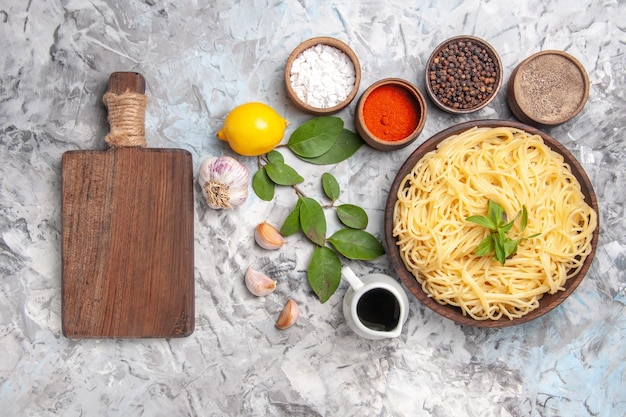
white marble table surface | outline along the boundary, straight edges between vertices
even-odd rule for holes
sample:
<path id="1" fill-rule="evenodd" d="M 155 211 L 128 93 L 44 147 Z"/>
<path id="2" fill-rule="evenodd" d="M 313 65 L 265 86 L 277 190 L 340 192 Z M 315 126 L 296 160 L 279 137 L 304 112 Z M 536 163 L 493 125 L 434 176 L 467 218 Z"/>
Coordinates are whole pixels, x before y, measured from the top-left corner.
<path id="1" fill-rule="evenodd" d="M 551 0 L 334 1 L 70 0 L 4 0 L 0 6 L 0 412 L 2 416 L 483 416 L 624 416 L 626 412 L 626 193 L 626 77 L 626 2 L 613 0 Z M 493 44 L 502 58 L 506 80 L 516 65 L 532 53 L 548 49 L 564 50 L 581 60 L 591 81 L 589 101 L 579 117 L 548 131 L 580 160 L 592 182 L 599 201 L 601 227 L 596 256 L 590 271 L 573 295 L 551 313 L 524 325 L 495 330 L 459 326 L 411 300 L 409 318 L 399 339 L 368 341 L 358 337 L 346 326 L 340 307 L 346 284 L 324 305 L 309 291 L 305 271 L 312 248 L 305 239 L 295 235 L 281 251 L 265 252 L 253 244 L 252 227 L 264 220 L 278 225 L 293 203 L 293 193 L 281 190 L 272 202 L 264 202 L 251 194 L 245 205 L 233 211 L 208 210 L 196 189 L 195 204 L 196 328 L 192 336 L 177 339 L 101 340 L 69 340 L 61 331 L 61 154 L 72 149 L 105 149 L 106 113 L 101 100 L 111 71 L 140 71 L 148 81 L 147 138 L 151 147 L 182 148 L 192 152 L 195 170 L 208 155 L 234 155 L 215 135 L 229 109 L 246 101 L 262 101 L 272 105 L 292 122 L 290 129 L 311 117 L 297 110 L 286 96 L 282 77 L 287 56 L 298 43 L 313 36 L 332 36 L 347 42 L 360 58 L 363 71 L 361 90 L 382 77 L 401 77 L 416 83 L 423 92 L 423 68 L 433 46 L 458 33 L 478 36 Z M 386 154 L 364 146 L 350 159 L 330 168 L 345 192 L 344 201 L 363 205 L 371 218 L 368 230 L 382 239 L 383 210 L 387 192 L 401 162 L 424 140 L 444 128 L 472 119 L 511 119 L 503 89 L 491 106 L 468 116 L 451 116 L 430 105 L 425 130 L 412 147 Z M 262 299 L 253 298 L 243 285 L 243 271 L 252 263 L 280 280 L 278 291 Z M 298 302 L 302 314 L 296 326 L 282 332 L 274 328 L 274 321 L 287 296 Z M 372 262 L 348 262 L 357 273 L 380 271 L 393 274 L 386 255 Z M 323 168 L 301 164 L 305 187 L 315 194 Z M 352 129 L 355 103 L 337 115 Z M 255 158 L 238 158 L 253 171 Z"/>

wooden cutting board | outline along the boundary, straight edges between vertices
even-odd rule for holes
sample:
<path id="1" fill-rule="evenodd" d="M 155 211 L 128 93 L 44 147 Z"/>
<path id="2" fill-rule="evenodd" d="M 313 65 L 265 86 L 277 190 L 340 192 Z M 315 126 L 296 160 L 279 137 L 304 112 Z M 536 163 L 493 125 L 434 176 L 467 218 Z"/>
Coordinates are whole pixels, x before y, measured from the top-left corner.
<path id="1" fill-rule="evenodd" d="M 104 151 L 68 151 L 62 157 L 63 279 L 62 286 L 62 323 L 64 335 L 70 338 L 165 338 L 189 336 L 194 329 L 193 174 L 191 153 L 181 149 L 152 149 L 141 146 L 116 145 Z M 117 95 L 136 93 L 145 94 L 145 79 L 138 73 L 113 73 L 109 80 L 109 91 Z M 112 120 L 109 105 L 109 117 L 112 132 L 130 129 L 121 122 Z M 122 103 L 123 111 L 129 114 L 138 110 L 123 107 L 131 105 Z M 142 130 L 145 106 L 139 110 Z"/>

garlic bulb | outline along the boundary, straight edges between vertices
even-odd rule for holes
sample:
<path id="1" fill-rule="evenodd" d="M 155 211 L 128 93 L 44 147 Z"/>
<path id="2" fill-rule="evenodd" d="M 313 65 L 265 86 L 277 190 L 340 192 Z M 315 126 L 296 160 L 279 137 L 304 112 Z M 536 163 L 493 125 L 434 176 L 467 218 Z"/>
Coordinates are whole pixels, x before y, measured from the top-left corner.
<path id="1" fill-rule="evenodd" d="M 203 190 L 203 194 L 207 203 L 211 208 L 218 209 L 233 208 L 244 203 L 247 198 L 248 192 L 249 173 L 247 168 L 232 157 L 224 156 L 222 157 L 208 157 L 201 165 L 199 169 L 198 181 Z"/>
<path id="2" fill-rule="evenodd" d="M 293 325 L 297 320 L 299 316 L 299 309 L 297 304 L 290 298 L 285 305 L 278 318 L 275 325 L 279 329 L 283 330 Z"/>
<path id="3" fill-rule="evenodd" d="M 267 295 L 271 293 L 275 290 L 276 286 L 276 281 L 271 279 L 266 275 L 260 272 L 255 270 L 250 266 L 247 270 L 245 274 L 245 282 L 246 286 L 251 293 L 256 296 L 263 296 Z"/>
<path id="4" fill-rule="evenodd" d="M 272 225 L 264 221 L 258 225 L 255 229 L 255 240 L 259 246 L 265 249 L 269 250 L 273 250 L 278 249 L 284 245 L 285 239 L 281 233 Z"/>

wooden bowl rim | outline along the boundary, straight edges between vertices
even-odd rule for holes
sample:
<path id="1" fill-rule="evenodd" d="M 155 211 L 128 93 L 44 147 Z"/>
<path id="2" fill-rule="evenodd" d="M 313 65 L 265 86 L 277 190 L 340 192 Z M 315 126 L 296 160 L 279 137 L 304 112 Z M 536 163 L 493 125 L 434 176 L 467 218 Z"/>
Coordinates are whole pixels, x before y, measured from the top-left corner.
<path id="1" fill-rule="evenodd" d="M 354 99 L 358 91 L 361 79 L 361 71 L 360 62 L 357 56 L 350 46 L 338 39 L 326 36 L 321 36 L 308 39 L 299 44 L 291 53 L 288 58 L 286 63 L 284 76 L 287 93 L 292 102 L 300 109 L 309 113 L 317 115 L 328 115 L 336 113 L 349 105 Z M 318 108 L 310 105 L 299 99 L 292 86 L 290 81 L 291 67 L 297 56 L 307 49 L 319 44 L 327 45 L 337 48 L 347 55 L 351 60 L 354 66 L 355 72 L 355 83 L 353 88 L 347 97 L 344 101 L 332 107 L 324 108 Z"/>
<path id="2" fill-rule="evenodd" d="M 569 164 L 573 174 L 579 182 L 586 202 L 598 213 L 598 206 L 595 192 L 589 179 L 581 165 L 565 146 L 549 135 L 534 127 L 515 121 L 495 120 L 479 120 L 466 122 L 447 128 L 434 135 L 419 146 L 406 160 L 400 168 L 392 183 L 385 207 L 384 224 L 384 232 L 387 251 L 394 269 L 399 276 L 400 280 L 415 297 L 429 308 L 439 314 L 458 323 L 475 327 L 498 328 L 516 325 L 528 322 L 546 314 L 562 303 L 578 286 L 587 273 L 592 263 L 596 250 L 600 227 L 599 220 L 591 240 L 592 249 L 578 274 L 566 281 L 565 290 L 552 294 L 546 294 L 540 301 L 540 306 L 526 315 L 516 319 L 501 318 L 497 320 L 476 320 L 468 316 L 464 316 L 460 308 L 448 305 L 441 305 L 427 295 L 413 275 L 406 269 L 400 256 L 396 240 L 393 236 L 393 212 L 399 186 L 405 176 L 409 174 L 414 165 L 428 152 L 435 149 L 440 142 L 449 136 L 458 134 L 474 127 L 510 127 L 520 129 L 532 134 L 537 134 L 542 137 L 547 146 L 564 157 L 565 162 Z"/>
<path id="3" fill-rule="evenodd" d="M 575 57 L 563 51 L 557 50 L 544 50 L 531 55 L 523 60 L 521 63 L 516 66 L 508 80 L 507 87 L 507 103 L 515 117 L 524 123 L 542 126 L 551 127 L 562 124 L 570 120 L 579 114 L 585 106 L 589 96 L 590 82 L 585 68 Z M 516 75 L 534 60 L 544 55 L 555 55 L 560 56 L 571 62 L 578 69 L 583 79 L 583 95 L 575 110 L 568 115 L 554 121 L 550 122 L 533 118 L 528 114 L 527 110 L 522 108 L 517 101 L 515 92 L 516 88 Z"/>
<path id="4" fill-rule="evenodd" d="M 427 117 L 427 104 L 424 96 L 416 85 L 404 79 L 391 77 L 379 80 L 370 85 L 361 95 L 357 104 L 355 115 L 355 127 L 365 142 L 376 149 L 383 150 L 393 150 L 405 147 L 415 141 L 424 128 Z M 367 98 L 373 91 L 382 86 L 391 84 L 398 85 L 411 92 L 417 103 L 419 110 L 421 116 L 417 126 L 406 138 L 396 141 L 385 141 L 378 138 L 368 129 L 363 119 L 363 110 L 364 104 Z"/>
<path id="5" fill-rule="evenodd" d="M 495 48 L 485 40 L 475 36 L 469 35 L 459 35 L 447 39 L 435 47 L 428 60 L 426 65 L 425 78 L 425 85 L 427 93 L 436 106 L 449 113 L 456 114 L 465 114 L 477 111 L 487 106 L 494 100 L 501 88 L 503 80 L 503 67 L 501 59 Z M 461 40 L 469 40 L 481 44 L 492 56 L 495 60 L 498 70 L 498 76 L 495 88 L 491 96 L 487 99 L 477 106 L 469 109 L 455 109 L 444 104 L 439 101 L 436 96 L 430 85 L 429 73 L 429 69 L 433 60 L 442 48 L 453 42 Z"/>

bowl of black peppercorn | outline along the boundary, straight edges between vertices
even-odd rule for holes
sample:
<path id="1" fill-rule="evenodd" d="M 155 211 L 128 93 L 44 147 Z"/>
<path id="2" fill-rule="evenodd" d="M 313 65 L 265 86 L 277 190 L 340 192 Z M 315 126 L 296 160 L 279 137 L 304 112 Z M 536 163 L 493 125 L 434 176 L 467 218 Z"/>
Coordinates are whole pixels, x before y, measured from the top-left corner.
<path id="1" fill-rule="evenodd" d="M 427 93 L 436 106 L 449 113 L 461 114 L 474 112 L 487 106 L 496 96 L 502 84 L 502 64 L 499 56 L 495 49 L 487 42 L 477 37 L 466 35 L 462 35 L 447 39 L 436 47 L 428 60 L 425 73 L 425 83 Z"/>

